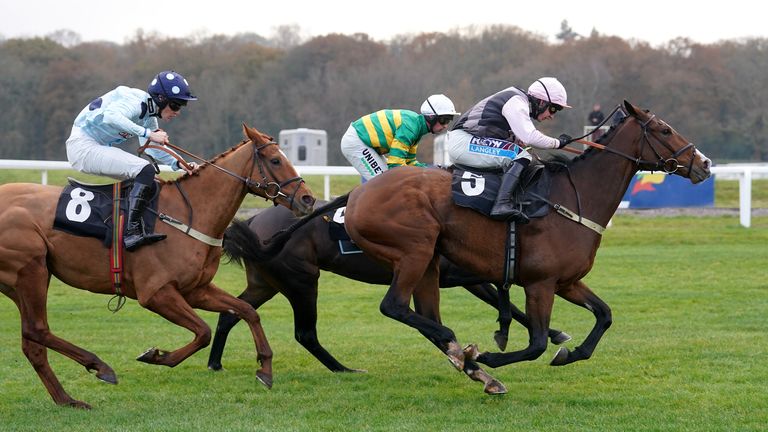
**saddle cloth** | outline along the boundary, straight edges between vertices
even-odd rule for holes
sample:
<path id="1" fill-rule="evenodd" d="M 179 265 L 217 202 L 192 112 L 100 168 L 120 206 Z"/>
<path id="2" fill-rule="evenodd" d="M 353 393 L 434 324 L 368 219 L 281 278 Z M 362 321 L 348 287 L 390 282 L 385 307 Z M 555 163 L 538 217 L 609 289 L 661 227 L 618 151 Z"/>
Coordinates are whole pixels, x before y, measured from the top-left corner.
<path id="1" fill-rule="evenodd" d="M 501 184 L 501 177 L 503 173 L 501 170 L 485 170 L 458 165 L 454 165 L 452 169 L 452 196 L 455 204 L 459 206 L 469 208 L 489 217 Z M 549 211 L 549 204 L 538 197 L 549 197 L 551 178 L 548 171 L 541 164 L 535 164 L 526 168 L 523 172 L 520 185 L 514 193 L 513 200 L 517 205 L 521 205 L 524 213 L 530 218 L 537 218 L 545 216 Z"/>
<path id="2" fill-rule="evenodd" d="M 344 227 L 344 213 L 346 206 L 327 212 L 329 213 L 323 217 L 328 221 L 329 235 L 331 239 L 338 242 L 339 251 L 342 255 L 351 254 L 364 253 L 350 238 Z"/>
<path id="3" fill-rule="evenodd" d="M 65 186 L 57 204 L 53 228 L 73 235 L 87 237 L 94 237 L 102 240 L 105 247 L 110 247 L 112 242 L 113 216 L 113 185 L 91 185 L 78 182 L 70 178 L 69 185 Z M 143 218 L 146 231 L 153 232 L 155 223 L 159 187 L 155 187 L 155 193 L 147 207 L 149 211 L 145 211 Z M 132 180 L 121 183 L 121 208 L 127 220 L 127 196 L 133 184 Z"/>

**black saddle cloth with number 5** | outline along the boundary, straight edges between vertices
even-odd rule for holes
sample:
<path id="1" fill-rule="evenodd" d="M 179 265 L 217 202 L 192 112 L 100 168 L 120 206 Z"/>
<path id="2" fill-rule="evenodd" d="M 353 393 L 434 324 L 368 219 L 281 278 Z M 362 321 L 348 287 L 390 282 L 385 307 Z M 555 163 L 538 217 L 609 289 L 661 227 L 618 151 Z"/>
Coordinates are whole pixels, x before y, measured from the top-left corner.
<path id="1" fill-rule="evenodd" d="M 113 185 L 91 185 L 80 183 L 73 179 L 69 179 L 70 184 L 64 187 L 57 205 L 53 228 L 76 236 L 93 237 L 101 239 L 105 247 L 110 247 L 112 240 L 113 218 Z M 127 196 L 133 184 L 132 181 L 121 182 L 121 200 L 120 207 L 127 222 Z M 154 228 L 156 217 L 154 211 L 145 211 L 143 217 L 146 230 L 151 232 Z M 156 211 L 157 205 L 158 187 L 147 208 Z"/>
<path id="2" fill-rule="evenodd" d="M 499 170 L 484 170 L 458 165 L 454 165 L 452 169 L 452 197 L 456 205 L 472 209 L 484 215 L 489 216 L 501 184 L 501 177 L 503 173 Z M 549 209 L 548 203 L 537 197 L 549 197 L 550 177 L 548 172 L 541 164 L 534 164 L 524 170 L 521 184 L 515 192 L 513 198 L 515 203 L 522 206 L 523 212 L 530 218 L 542 217 L 548 213 Z"/>

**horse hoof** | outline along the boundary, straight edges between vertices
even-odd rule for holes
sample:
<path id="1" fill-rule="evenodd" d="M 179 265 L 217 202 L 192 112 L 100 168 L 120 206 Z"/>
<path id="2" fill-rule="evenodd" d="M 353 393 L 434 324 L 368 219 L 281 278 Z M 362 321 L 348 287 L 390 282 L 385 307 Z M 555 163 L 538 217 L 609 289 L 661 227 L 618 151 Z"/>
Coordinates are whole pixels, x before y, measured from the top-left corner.
<path id="1" fill-rule="evenodd" d="M 158 350 L 156 347 L 152 347 L 146 351 L 136 358 L 137 361 L 148 363 L 152 363 L 152 359 L 155 357 Z"/>
<path id="2" fill-rule="evenodd" d="M 369 371 L 362 369 L 352 369 L 346 368 L 341 370 L 335 371 L 333 372 L 342 373 L 366 373 Z"/>
<path id="3" fill-rule="evenodd" d="M 508 340 L 508 336 L 504 334 L 497 330 L 494 334 L 494 340 L 497 346 L 501 351 L 505 351 L 507 346 Z"/>
<path id="4" fill-rule="evenodd" d="M 92 409 L 91 405 L 82 401 L 72 399 L 72 400 L 69 401 L 61 405 L 65 405 L 71 408 L 88 410 Z"/>
<path id="5" fill-rule="evenodd" d="M 263 372 L 261 371 L 257 371 L 256 376 L 259 381 L 265 386 L 269 389 L 271 389 L 273 384 L 273 380 L 271 375 Z"/>
<path id="6" fill-rule="evenodd" d="M 556 335 L 552 337 L 550 339 L 552 343 L 556 345 L 560 345 L 572 339 L 572 337 L 566 333 L 565 332 L 561 332 Z"/>
<path id="7" fill-rule="evenodd" d="M 208 369 L 212 371 L 219 371 L 223 370 L 223 366 L 219 363 L 220 364 L 210 364 L 208 365 Z"/>
<path id="8" fill-rule="evenodd" d="M 506 394 L 507 390 L 505 386 L 499 381 L 495 379 L 486 384 L 484 388 L 484 393 L 491 395 L 499 395 Z"/>
<path id="9" fill-rule="evenodd" d="M 569 355 L 569 350 L 565 347 L 560 347 L 554 357 L 550 363 L 550 365 L 555 366 L 560 366 L 568 364 L 567 360 Z"/>
<path id="10" fill-rule="evenodd" d="M 110 370 L 106 372 L 100 372 L 96 374 L 96 377 L 100 380 L 106 383 L 116 385 L 118 382 L 116 375 L 113 370 Z"/>
<path id="11" fill-rule="evenodd" d="M 87 367 L 86 369 L 89 373 L 94 372 L 97 379 L 109 384 L 117 384 L 117 380 L 115 372 L 108 366 L 102 362 L 100 369 L 92 368 Z"/>
<path id="12" fill-rule="evenodd" d="M 474 361 L 476 361 L 479 355 L 479 351 L 477 345 L 475 344 L 468 344 L 463 350 L 465 362 L 467 358 L 468 359 Z"/>
<path id="13" fill-rule="evenodd" d="M 453 366 L 459 371 L 463 371 L 464 367 L 464 353 L 456 341 L 449 342 L 448 348 L 445 353 L 447 355 L 448 359 Z"/>

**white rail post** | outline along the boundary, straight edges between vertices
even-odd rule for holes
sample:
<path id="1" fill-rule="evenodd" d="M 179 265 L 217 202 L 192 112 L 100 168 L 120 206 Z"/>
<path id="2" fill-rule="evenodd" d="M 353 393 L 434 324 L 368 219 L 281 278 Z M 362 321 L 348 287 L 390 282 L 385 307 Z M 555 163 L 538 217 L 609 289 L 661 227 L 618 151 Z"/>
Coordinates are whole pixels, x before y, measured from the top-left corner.
<path id="1" fill-rule="evenodd" d="M 740 204 L 740 224 L 748 229 L 751 225 L 751 196 L 752 174 L 751 168 L 745 167 L 744 171 L 740 176 L 739 180 L 740 184 L 739 190 Z"/>
<path id="2" fill-rule="evenodd" d="M 48 183 L 48 171 L 46 170 L 42 170 L 41 180 L 41 184 L 43 185 L 47 185 Z"/>

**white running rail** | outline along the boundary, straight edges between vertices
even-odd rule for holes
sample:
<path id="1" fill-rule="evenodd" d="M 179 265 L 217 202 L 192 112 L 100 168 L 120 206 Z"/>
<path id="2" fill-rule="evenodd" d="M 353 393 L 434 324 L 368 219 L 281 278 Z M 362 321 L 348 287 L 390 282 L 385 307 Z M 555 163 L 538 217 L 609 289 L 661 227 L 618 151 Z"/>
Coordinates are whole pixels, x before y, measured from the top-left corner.
<path id="1" fill-rule="evenodd" d="M 768 164 L 730 164 L 711 167 L 712 173 L 723 177 L 736 178 L 739 182 L 740 224 L 745 227 L 751 227 L 751 215 L 752 179 L 768 177 Z M 0 169 L 25 169 L 42 171 L 41 184 L 48 184 L 48 170 L 72 170 L 71 165 L 65 161 L 8 160 L 0 160 Z M 324 175 L 324 200 L 330 200 L 330 176 L 345 175 L 359 176 L 358 172 L 351 166 L 294 166 L 300 175 Z M 161 171 L 172 171 L 166 166 L 161 166 Z"/>

